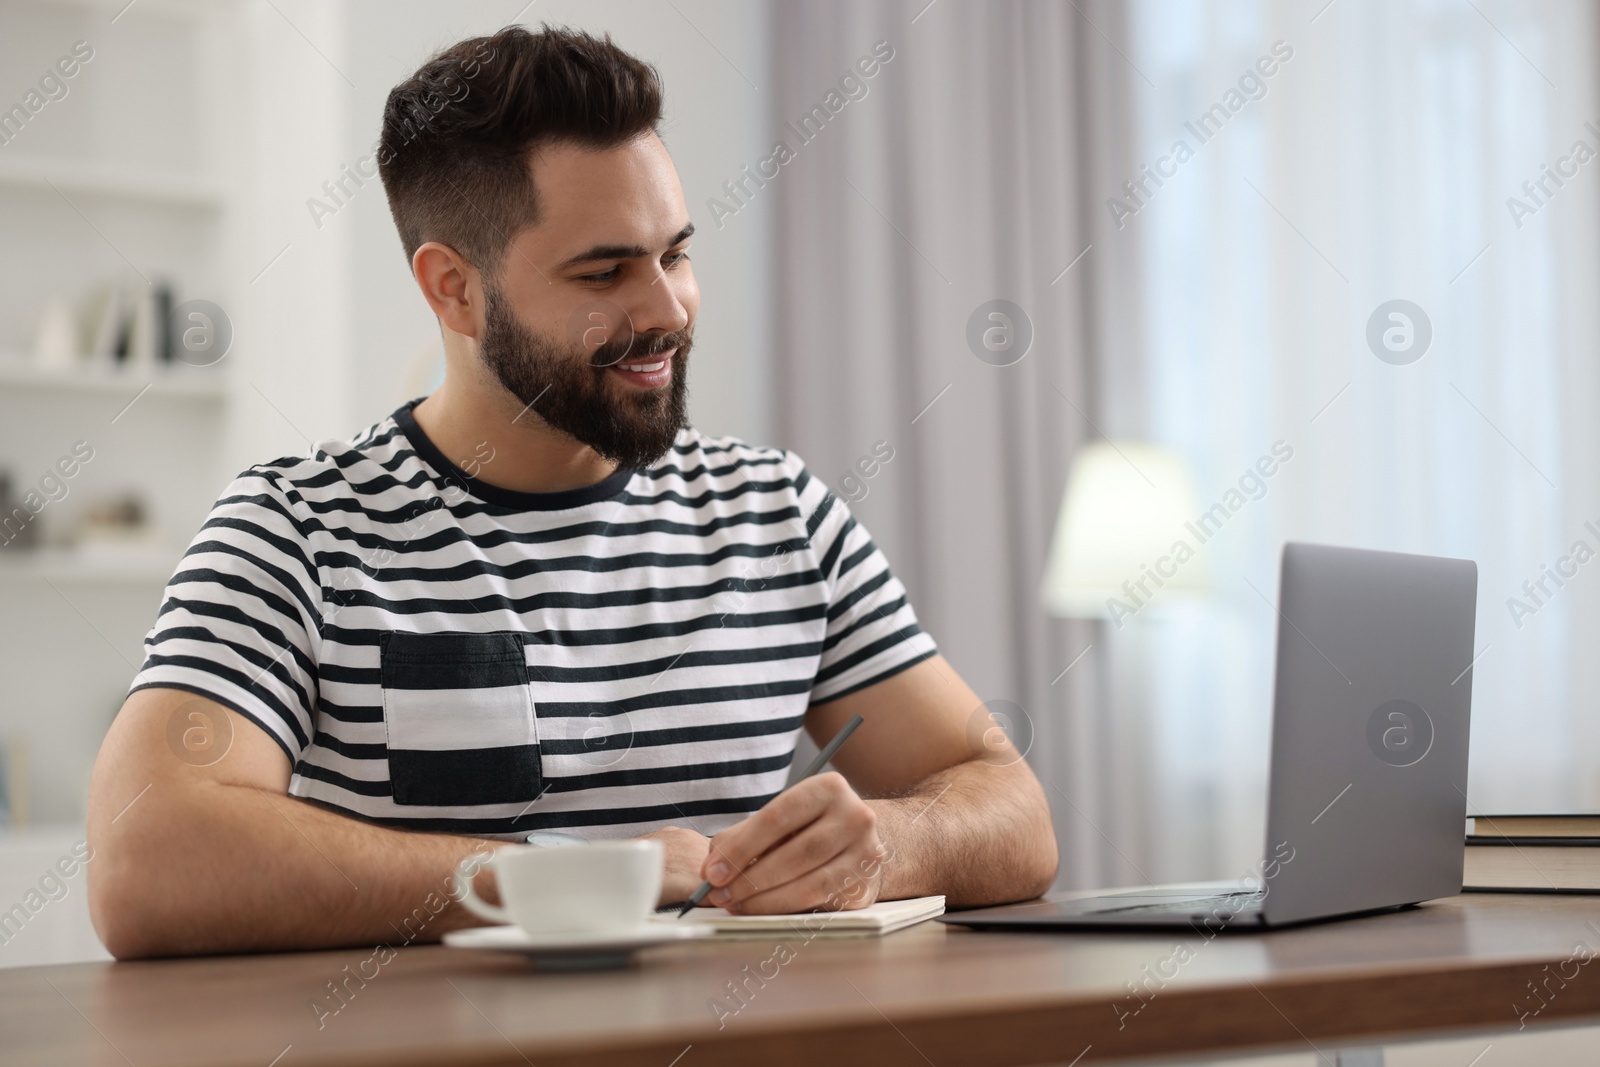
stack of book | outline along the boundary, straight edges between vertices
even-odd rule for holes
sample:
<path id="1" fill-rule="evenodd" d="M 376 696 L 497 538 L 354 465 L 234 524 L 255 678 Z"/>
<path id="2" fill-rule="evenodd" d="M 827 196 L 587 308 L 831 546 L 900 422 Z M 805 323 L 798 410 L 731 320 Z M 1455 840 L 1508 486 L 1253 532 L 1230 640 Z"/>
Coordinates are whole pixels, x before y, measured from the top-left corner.
<path id="1" fill-rule="evenodd" d="M 1600 893 L 1600 813 L 1564 814 L 1477 815 L 1469 818 L 1465 852 L 1464 891 L 1536 893 Z"/>

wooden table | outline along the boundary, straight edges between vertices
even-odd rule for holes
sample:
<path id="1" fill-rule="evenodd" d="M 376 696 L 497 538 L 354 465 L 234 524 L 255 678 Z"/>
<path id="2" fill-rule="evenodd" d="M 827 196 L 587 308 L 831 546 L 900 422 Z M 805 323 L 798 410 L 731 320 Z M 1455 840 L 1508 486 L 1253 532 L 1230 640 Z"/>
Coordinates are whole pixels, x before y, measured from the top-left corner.
<path id="1" fill-rule="evenodd" d="M 1600 943 L 1600 897 L 1468 895 L 1405 912 L 1264 934 L 1176 937 L 1170 934 L 991 934 L 927 924 L 878 940 L 788 942 L 792 957 L 775 940 L 682 944 L 647 950 L 630 971 L 534 974 L 522 958 L 415 945 L 380 965 L 370 950 L 0 970 L 0 1064 L 275 1067 L 311 1065 L 642 1065 L 646 1067 L 912 1065 L 1066 1063 L 1200 1051 L 1335 1048 L 1445 1031 L 1518 1028 L 1520 1011 L 1531 1028 L 1600 1015 Z M 325 983 L 376 971 L 370 980 L 349 979 L 345 1001 L 333 1000 Z M 1535 1001 L 1529 982 L 1548 990 Z M 743 982 L 742 1003 L 729 989 Z"/>

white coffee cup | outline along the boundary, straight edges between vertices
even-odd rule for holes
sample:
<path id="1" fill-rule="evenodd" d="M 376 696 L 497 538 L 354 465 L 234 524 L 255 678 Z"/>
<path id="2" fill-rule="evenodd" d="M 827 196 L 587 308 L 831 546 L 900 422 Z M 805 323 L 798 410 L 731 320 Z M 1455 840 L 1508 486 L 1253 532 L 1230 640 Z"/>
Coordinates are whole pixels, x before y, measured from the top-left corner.
<path id="1" fill-rule="evenodd" d="M 620 933 L 642 927 L 653 913 L 662 888 L 664 860 L 661 842 L 653 840 L 598 841 L 561 848 L 518 846 L 497 849 L 487 860 L 468 856 L 454 871 L 457 899 L 474 914 L 498 924 L 515 924 L 530 934 Z M 495 906 L 478 897 L 471 886 L 472 870 L 478 867 L 492 867 L 503 906 Z"/>

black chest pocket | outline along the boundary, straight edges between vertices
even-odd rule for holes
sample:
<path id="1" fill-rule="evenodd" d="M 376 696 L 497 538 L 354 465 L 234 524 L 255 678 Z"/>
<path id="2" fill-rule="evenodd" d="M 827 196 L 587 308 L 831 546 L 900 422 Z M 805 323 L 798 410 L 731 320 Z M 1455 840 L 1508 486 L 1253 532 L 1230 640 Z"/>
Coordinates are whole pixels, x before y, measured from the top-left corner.
<path id="1" fill-rule="evenodd" d="M 395 804 L 444 807 L 531 802 L 540 795 L 541 777 L 536 717 L 521 635 L 507 632 L 483 634 L 455 633 L 418 634 L 395 632 L 380 636 L 383 702 L 391 786 Z"/>

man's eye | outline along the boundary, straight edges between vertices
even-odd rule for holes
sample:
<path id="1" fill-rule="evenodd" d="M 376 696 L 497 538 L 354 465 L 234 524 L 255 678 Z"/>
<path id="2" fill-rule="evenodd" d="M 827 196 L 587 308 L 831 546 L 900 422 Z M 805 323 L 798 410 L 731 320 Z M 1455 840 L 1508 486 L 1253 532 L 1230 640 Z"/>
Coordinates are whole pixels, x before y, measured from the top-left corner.
<path id="1" fill-rule="evenodd" d="M 664 266 L 669 269 L 677 266 L 682 262 L 687 261 L 689 257 L 687 249 L 679 252 L 668 253 L 663 259 Z"/>
<path id="2" fill-rule="evenodd" d="M 619 272 L 619 267 L 614 267 L 609 270 L 601 273 L 582 275 L 578 280 L 585 282 L 604 283 L 613 280 Z"/>

